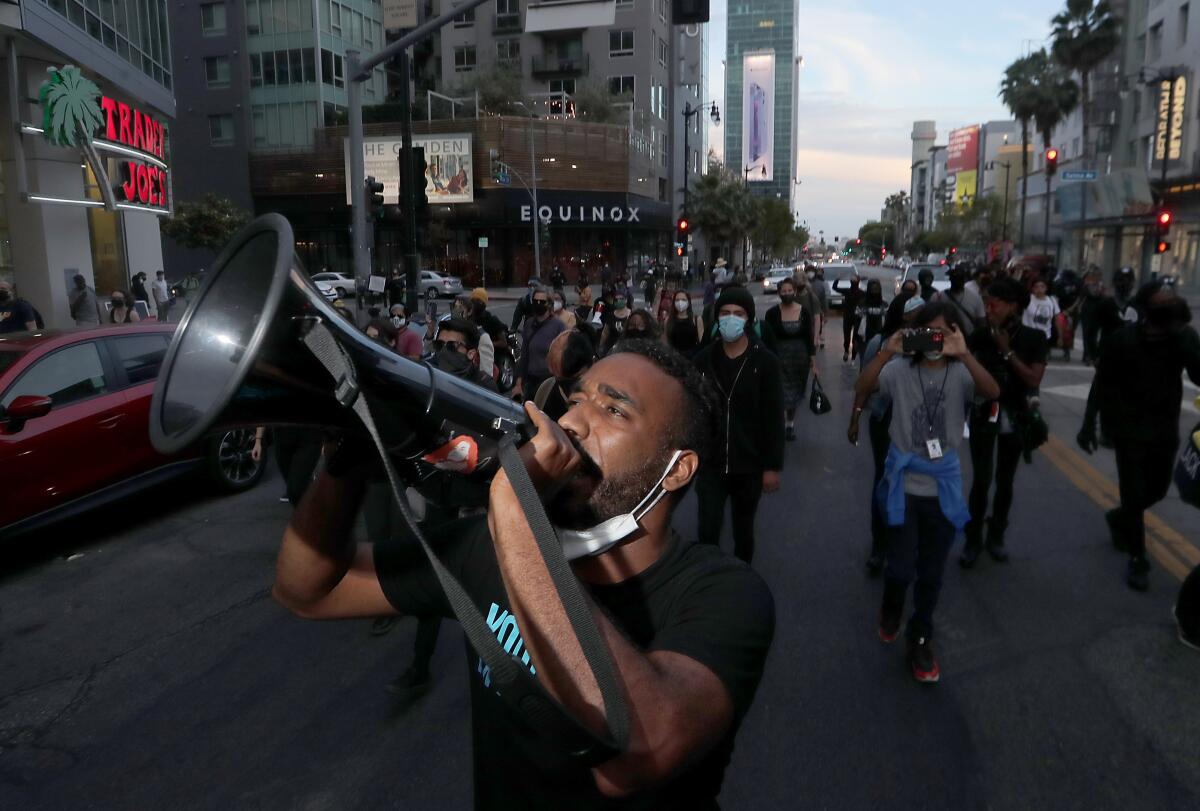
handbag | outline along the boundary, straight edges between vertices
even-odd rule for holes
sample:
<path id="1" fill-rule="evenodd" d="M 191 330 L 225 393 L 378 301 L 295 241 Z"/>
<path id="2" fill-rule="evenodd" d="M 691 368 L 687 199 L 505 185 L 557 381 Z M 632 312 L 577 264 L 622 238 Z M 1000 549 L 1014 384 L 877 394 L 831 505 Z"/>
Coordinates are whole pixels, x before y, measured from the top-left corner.
<path id="1" fill-rule="evenodd" d="M 1200 507 L 1200 424 L 1197 424 L 1188 437 L 1175 467 L 1174 478 L 1181 500 L 1195 507 Z"/>
<path id="2" fill-rule="evenodd" d="M 829 413 L 832 409 L 832 406 L 824 392 L 819 379 L 814 377 L 809 402 L 810 410 L 817 416 Z"/>

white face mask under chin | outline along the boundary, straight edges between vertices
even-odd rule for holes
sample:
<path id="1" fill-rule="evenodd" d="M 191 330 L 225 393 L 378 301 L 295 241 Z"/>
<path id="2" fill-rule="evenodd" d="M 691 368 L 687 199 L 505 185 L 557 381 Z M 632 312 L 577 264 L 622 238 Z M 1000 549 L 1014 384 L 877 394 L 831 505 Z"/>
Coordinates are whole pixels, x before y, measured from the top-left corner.
<path id="1" fill-rule="evenodd" d="M 640 522 L 659 502 L 668 492 L 661 486 L 682 455 L 682 451 L 675 451 L 662 475 L 642 501 L 629 512 L 612 518 L 587 530 L 574 530 L 556 529 L 567 560 L 571 561 L 590 556 L 599 556 L 640 529 Z"/>

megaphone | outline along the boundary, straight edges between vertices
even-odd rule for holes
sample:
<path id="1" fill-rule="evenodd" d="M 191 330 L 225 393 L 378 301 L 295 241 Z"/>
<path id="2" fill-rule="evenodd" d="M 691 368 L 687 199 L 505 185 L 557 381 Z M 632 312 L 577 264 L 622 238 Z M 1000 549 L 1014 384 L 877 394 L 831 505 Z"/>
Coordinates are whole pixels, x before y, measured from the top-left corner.
<path id="1" fill-rule="evenodd" d="M 252 222 L 230 241 L 207 274 L 208 278 L 182 318 L 166 354 L 153 396 L 149 426 L 152 445 L 163 454 L 177 453 L 206 435 L 231 428 L 270 425 L 310 426 L 362 431 L 362 425 L 345 403 L 345 380 L 335 380 L 304 343 L 308 332 L 323 324 L 353 368 L 355 394 L 365 397 L 388 452 L 399 458 L 417 459 L 465 432 L 479 443 L 479 459 L 495 458 L 495 444 L 508 433 L 517 432 L 522 440 L 532 433 L 525 411 L 514 402 L 426 364 L 407 359 L 374 342 L 338 313 L 308 278 L 295 254 L 292 228 L 283 216 L 268 213 Z"/>

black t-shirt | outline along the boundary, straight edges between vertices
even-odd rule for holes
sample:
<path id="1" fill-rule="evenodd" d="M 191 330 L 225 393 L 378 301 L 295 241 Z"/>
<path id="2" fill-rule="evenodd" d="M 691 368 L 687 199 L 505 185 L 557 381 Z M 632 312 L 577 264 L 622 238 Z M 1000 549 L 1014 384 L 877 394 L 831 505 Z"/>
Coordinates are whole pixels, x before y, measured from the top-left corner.
<path id="1" fill-rule="evenodd" d="M 549 745 L 527 726 L 491 688 L 489 670 L 468 643 L 467 649 L 472 708 L 475 803 L 476 809 L 656 809 L 713 809 L 732 750 L 735 733 L 754 696 L 774 631 L 774 600 L 764 581 L 750 567 L 711 546 L 684 542 L 675 535 L 662 557 L 642 574 L 616 585 L 586 586 L 589 593 L 630 641 L 644 652 L 669 651 L 685 655 L 709 668 L 725 686 L 734 706 L 735 720 L 729 732 L 710 753 L 667 785 L 616 802 L 600 795 L 590 770 L 572 761 Z M 485 516 L 476 516 L 443 526 L 431 533 L 430 541 L 449 570 L 457 576 L 501 642 L 535 674 L 507 597 Z M 443 592 L 419 546 L 408 542 L 376 546 L 375 561 L 380 583 L 390 602 L 403 614 L 453 616 Z"/>
<path id="2" fill-rule="evenodd" d="M 990 326 L 985 325 L 975 330 L 968 339 L 968 347 L 986 370 L 994 377 L 1001 388 L 1000 402 L 1011 413 L 1023 412 L 1026 408 L 1026 397 L 1032 392 L 1005 361 L 992 335 Z M 1018 324 L 1010 336 L 1010 348 L 1018 359 L 1026 365 L 1044 364 L 1048 360 L 1049 344 L 1043 331 Z"/>
<path id="3" fill-rule="evenodd" d="M 27 332 L 27 323 L 32 322 L 36 323 L 37 319 L 31 305 L 23 299 L 17 298 L 12 298 L 0 305 L 0 333 Z"/>
<path id="4" fill-rule="evenodd" d="M 1192 327 L 1184 327 L 1157 340 L 1148 337 L 1142 328 L 1131 324 L 1115 332 L 1102 347 L 1094 384 L 1105 432 L 1116 441 L 1136 441 L 1150 443 L 1170 443 L 1178 441 L 1179 423 L 1183 393 L 1181 374 L 1186 371 L 1193 382 L 1200 381 L 1200 337 Z"/>

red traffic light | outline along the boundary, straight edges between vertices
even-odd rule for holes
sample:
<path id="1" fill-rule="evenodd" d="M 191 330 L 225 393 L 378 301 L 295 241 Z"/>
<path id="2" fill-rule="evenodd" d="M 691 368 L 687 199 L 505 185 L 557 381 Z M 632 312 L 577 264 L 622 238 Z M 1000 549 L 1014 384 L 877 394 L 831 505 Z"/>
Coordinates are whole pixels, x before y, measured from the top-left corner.
<path id="1" fill-rule="evenodd" d="M 861 238 L 857 238 L 855 242 L 856 246 L 857 245 L 861 244 L 862 241 Z"/>
<path id="2" fill-rule="evenodd" d="M 1172 217 L 1172 212 L 1165 210 L 1161 210 L 1157 216 L 1157 222 L 1160 227 L 1168 227 L 1171 225 Z"/>
<path id="3" fill-rule="evenodd" d="M 1052 148 L 1048 149 L 1045 156 L 1047 161 L 1056 161 L 1058 157 L 1058 151 Z"/>
<path id="4" fill-rule="evenodd" d="M 690 225 L 688 220 L 685 218 L 680 218 L 678 225 L 678 229 L 682 232 L 686 232 L 689 228 Z"/>
<path id="5" fill-rule="evenodd" d="M 1156 245 L 1155 254 L 1164 254 L 1170 251 L 1171 243 L 1166 241 L 1160 240 Z"/>
<path id="6" fill-rule="evenodd" d="M 1045 162 L 1047 175 L 1052 175 L 1056 174 L 1059 154 L 1058 150 L 1054 148 L 1049 148 L 1045 153 Z"/>

